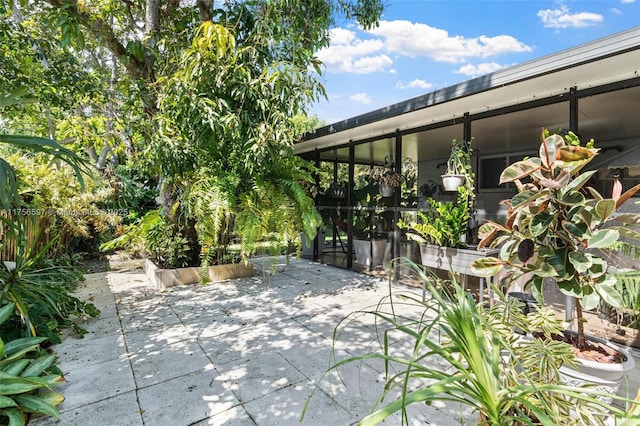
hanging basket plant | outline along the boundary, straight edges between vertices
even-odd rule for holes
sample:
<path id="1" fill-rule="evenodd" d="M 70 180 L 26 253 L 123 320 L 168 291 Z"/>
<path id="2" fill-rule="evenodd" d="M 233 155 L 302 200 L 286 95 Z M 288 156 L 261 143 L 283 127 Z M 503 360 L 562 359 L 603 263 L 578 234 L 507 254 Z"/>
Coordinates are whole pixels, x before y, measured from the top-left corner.
<path id="1" fill-rule="evenodd" d="M 372 173 L 372 177 L 374 181 L 378 183 L 380 195 L 384 197 L 388 197 L 392 196 L 395 191 L 395 187 L 400 187 L 403 179 L 402 175 L 394 170 L 392 166 L 386 166 L 376 170 Z"/>
<path id="2" fill-rule="evenodd" d="M 465 141 L 459 142 L 453 140 L 451 152 L 450 156 L 447 162 L 447 169 L 445 174 L 441 175 L 445 191 L 455 191 L 466 182 L 466 179 L 472 174 L 471 165 L 471 150 L 470 142 Z"/>

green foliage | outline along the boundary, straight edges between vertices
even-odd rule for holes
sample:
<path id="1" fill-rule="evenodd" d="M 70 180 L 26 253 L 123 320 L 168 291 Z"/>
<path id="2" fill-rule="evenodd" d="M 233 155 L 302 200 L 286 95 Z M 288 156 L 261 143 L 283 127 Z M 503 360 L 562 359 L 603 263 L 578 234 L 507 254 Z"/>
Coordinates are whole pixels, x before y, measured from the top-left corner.
<path id="1" fill-rule="evenodd" d="M 616 289 L 621 296 L 621 303 L 619 309 L 621 313 L 629 315 L 631 320 L 631 326 L 636 326 L 640 325 L 640 271 L 626 271 L 614 274 L 616 281 Z"/>
<path id="2" fill-rule="evenodd" d="M 499 258 L 489 257 L 475 262 L 473 266 L 478 273 L 489 276 L 504 268 L 515 278 L 532 271 L 535 276 L 527 284 L 538 300 L 542 300 L 542 287 L 545 277 L 553 278 L 563 293 L 576 298 L 576 316 L 578 320 L 578 347 L 585 347 L 582 310 L 595 308 L 601 299 L 616 308 L 621 305 L 621 296 L 615 287 L 616 278 L 607 272 L 607 262 L 592 249 L 608 250 L 622 235 L 638 242 L 640 234 L 633 229 L 634 224 L 640 223 L 640 215 L 634 214 L 615 215 L 618 208 L 640 189 L 640 185 L 630 189 L 617 199 L 606 199 L 587 184 L 596 171 L 580 172 L 599 152 L 590 145 L 580 146 L 576 136 L 571 133 L 566 140 L 562 136 L 545 133 L 539 151 L 539 156 L 520 161 L 506 168 L 501 174 L 500 183 L 511 182 L 516 184 L 518 192 L 510 201 L 510 206 L 505 225 L 489 222 L 481 226 L 479 233 L 482 240 L 478 246 L 500 247 Z"/>
<path id="3" fill-rule="evenodd" d="M 0 416 L 4 425 L 6 420 L 10 426 L 26 424 L 29 413 L 36 413 L 59 417 L 57 406 L 65 399 L 62 395 L 51 390 L 53 386 L 60 384 L 64 381 L 63 377 L 56 372 L 57 368 L 53 365 L 56 356 L 40 350 L 39 345 L 47 339 L 43 337 L 29 337 L 6 341 L 0 340 Z M 4 304 L 0 309 L 0 328 L 11 317 L 16 307 L 14 303 Z"/>
<path id="4" fill-rule="evenodd" d="M 102 204 L 113 196 L 113 189 L 99 175 L 87 175 L 82 183 L 78 181 L 72 168 L 63 163 L 52 167 L 47 158 L 14 154 L 6 159 L 14 167 L 20 187 L 22 209 L 30 209 L 45 222 L 49 232 L 59 235 L 59 243 L 52 248 L 67 252 L 73 239 L 80 238 L 87 240 L 94 238 L 96 234 L 120 223 L 123 210 L 101 208 Z"/>
<path id="5" fill-rule="evenodd" d="M 15 261 L 15 268 L 10 269 L 0 262 L 0 303 L 15 302 L 19 315 L 11 319 L 1 331 L 4 336 L 26 335 L 31 336 L 44 336 L 56 343 L 60 343 L 60 333 L 63 328 L 70 328 L 81 335 L 87 332 L 72 320 L 98 316 L 99 311 L 93 304 L 84 302 L 71 294 L 78 282 L 83 279 L 82 272 L 69 264 L 64 264 L 64 259 L 55 262 L 48 259 L 48 252 L 55 240 L 44 246 L 38 246 L 38 237 L 29 243 L 24 233 L 24 227 L 19 227 L 16 241 L 18 245 Z"/>
<path id="6" fill-rule="evenodd" d="M 390 284 L 390 300 L 381 302 L 375 310 L 355 313 L 344 319 L 334 332 L 334 346 L 344 324 L 352 320 L 352 315 L 374 315 L 379 336 L 380 348 L 373 352 L 345 359 L 334 364 L 329 371 L 336 370 L 349 363 L 378 359 L 384 361 L 386 383 L 380 406 L 358 423 L 362 425 L 376 425 L 395 413 L 402 413 L 402 424 L 409 424 L 407 409 L 409 405 L 439 401 L 458 403 L 468 407 L 479 416 L 478 424 L 495 425 L 512 425 L 555 424 L 558 418 L 567 424 L 603 424 L 610 413 L 621 416 L 626 415 L 621 410 L 607 406 L 595 397 L 601 394 L 594 388 L 584 385 L 579 387 L 562 385 L 559 369 L 563 363 L 571 364 L 576 361 L 569 345 L 552 339 L 553 334 L 561 332 L 562 324 L 552 312 L 541 309 L 527 315 L 522 313 L 520 302 L 506 297 L 496 288 L 496 303 L 489 308 L 476 304 L 471 295 L 454 282 L 450 292 L 442 294 L 435 283 L 435 278 L 425 275 L 419 265 L 411 264 L 424 281 L 430 297 L 424 302 L 411 295 L 393 294 Z M 521 338 L 513 332 L 515 327 L 541 333 L 541 338 Z M 396 347 L 397 342 L 409 342 L 407 350 Z M 386 303 L 391 307 L 387 310 L 382 308 Z"/>
<path id="7" fill-rule="evenodd" d="M 406 223 L 403 219 L 398 222 L 398 227 L 409 230 L 408 238 L 424 243 L 454 248 L 467 247 L 461 240 L 461 235 L 467 235 L 469 220 L 474 207 L 475 195 L 475 175 L 472 168 L 471 161 L 472 150 L 471 142 L 457 142 L 453 140 L 450 158 L 448 162 L 447 174 L 458 174 L 466 176 L 465 183 L 457 189 L 457 198 L 455 203 L 438 201 L 431 198 L 427 199 L 427 209 L 423 212 L 418 212 L 419 222 Z"/>
<path id="8" fill-rule="evenodd" d="M 281 242 L 295 238 L 301 229 L 311 238 L 321 221 L 305 188 L 313 183 L 308 163 L 293 155 L 291 147 L 297 136 L 290 118 L 311 95 L 300 86 L 311 82 L 288 63 L 276 62 L 260 49 L 261 37 L 257 33 L 255 43 L 237 46 L 233 34 L 226 27 L 209 22 L 201 25 L 189 49 L 182 55 L 179 69 L 166 83 L 166 90 L 161 94 L 159 120 L 163 137 L 153 148 L 163 174 L 170 178 L 165 184 L 173 184 L 183 189 L 178 199 L 180 210 L 195 221 L 203 264 L 218 263 L 227 257 L 227 247 L 232 238 L 239 238 L 243 256 L 253 253 L 258 242 L 270 241 L 279 248 Z"/>
<path id="9" fill-rule="evenodd" d="M 99 250 L 106 252 L 118 249 L 125 249 L 134 256 L 149 255 L 158 266 L 170 268 L 181 267 L 187 265 L 189 258 L 189 242 L 171 223 L 161 209 L 157 209 L 148 212 L 141 218 L 126 226 L 117 237 L 101 245 Z"/>

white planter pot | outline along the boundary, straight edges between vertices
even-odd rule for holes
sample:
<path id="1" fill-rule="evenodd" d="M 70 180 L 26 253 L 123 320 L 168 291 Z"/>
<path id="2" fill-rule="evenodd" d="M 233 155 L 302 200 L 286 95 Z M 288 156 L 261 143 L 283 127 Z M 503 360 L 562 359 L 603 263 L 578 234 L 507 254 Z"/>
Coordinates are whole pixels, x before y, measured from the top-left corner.
<path id="1" fill-rule="evenodd" d="M 305 234 L 301 234 L 302 254 L 304 256 L 313 256 L 314 246 L 314 240 L 307 241 Z M 325 232 L 318 232 L 317 236 L 318 240 L 318 255 L 322 255 L 324 248 L 326 236 Z"/>
<path id="2" fill-rule="evenodd" d="M 428 244 L 420 244 L 421 263 L 428 267 L 461 273 L 467 275 L 474 275 L 471 266 L 472 262 L 481 258 L 495 254 L 498 250 L 484 250 L 480 251 L 468 249 L 459 249 L 439 246 Z"/>
<path id="3" fill-rule="evenodd" d="M 441 175 L 442 180 L 443 182 L 443 186 L 445 191 L 456 191 L 460 186 L 464 184 L 465 180 L 465 175 Z"/>
<path id="4" fill-rule="evenodd" d="M 383 264 L 384 257 L 387 244 L 387 239 L 375 240 L 364 240 L 354 239 L 353 242 L 357 262 L 361 265 L 375 267 Z"/>
<path id="5" fill-rule="evenodd" d="M 379 185 L 379 192 L 382 197 L 389 197 L 393 196 L 395 188 L 391 186 L 383 185 Z"/>
<path id="6" fill-rule="evenodd" d="M 626 362 L 611 364 L 577 358 L 578 364 L 577 370 L 564 365 L 560 369 L 564 383 L 571 386 L 578 386 L 587 383 L 595 384 L 597 390 L 606 393 L 614 395 L 618 392 L 619 386 L 622 381 L 628 372 L 634 368 L 635 362 L 632 356 L 626 351 L 610 343 L 605 340 L 594 337 L 588 337 L 589 340 L 604 344 L 616 351 L 622 353 L 626 358 Z M 598 397 L 606 403 L 611 403 L 611 398 Z"/>

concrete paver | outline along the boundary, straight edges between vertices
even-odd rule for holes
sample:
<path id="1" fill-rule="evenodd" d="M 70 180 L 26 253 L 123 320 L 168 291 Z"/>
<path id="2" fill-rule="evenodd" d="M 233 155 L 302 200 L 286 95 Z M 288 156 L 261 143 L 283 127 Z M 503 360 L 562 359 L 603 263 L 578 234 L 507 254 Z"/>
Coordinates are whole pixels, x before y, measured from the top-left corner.
<path id="1" fill-rule="evenodd" d="M 377 351 L 382 330 L 371 313 L 389 292 L 388 283 L 372 277 L 304 260 L 292 260 L 289 265 L 278 265 L 274 274 L 270 261 L 255 261 L 257 276 L 202 286 L 195 285 L 156 290 L 141 270 L 89 274 L 78 295 L 93 301 L 104 313 L 98 318 L 88 320 L 85 340 L 69 336 L 54 348 L 59 357 L 58 362 L 68 381 L 57 389 L 67 397 L 60 407 L 60 420 L 42 418 L 31 421 L 34 425 L 124 426 L 251 425 L 266 426 L 297 425 L 306 405 L 305 425 L 352 425 L 371 411 L 384 388 L 384 367 L 380 359 L 351 363 L 325 374 L 330 362 Z M 449 425 L 475 423 L 477 416 L 458 406 L 437 402 L 429 406 L 410 406 L 410 424 Z M 398 306 L 402 315 L 415 319 L 420 312 L 408 306 Z M 393 351 L 411 350 L 411 342 L 400 341 Z M 398 286 L 399 291 L 421 294 L 421 290 Z M 401 424 L 399 416 L 392 416 L 384 424 Z M 405 337 L 391 332 L 392 339 Z M 339 323 L 337 341 L 333 331 Z"/>

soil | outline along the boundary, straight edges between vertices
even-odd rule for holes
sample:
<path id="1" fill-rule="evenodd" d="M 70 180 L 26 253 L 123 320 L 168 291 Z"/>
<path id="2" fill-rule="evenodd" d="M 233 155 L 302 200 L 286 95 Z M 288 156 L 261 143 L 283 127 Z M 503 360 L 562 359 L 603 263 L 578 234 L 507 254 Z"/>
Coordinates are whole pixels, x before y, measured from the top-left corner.
<path id="1" fill-rule="evenodd" d="M 622 354 L 614 349 L 604 344 L 591 341 L 586 341 L 586 347 L 582 350 L 576 347 L 575 344 L 578 336 L 570 335 L 565 335 L 563 340 L 572 345 L 573 353 L 579 358 L 596 362 L 610 364 L 618 364 L 626 361 L 626 357 Z"/>

